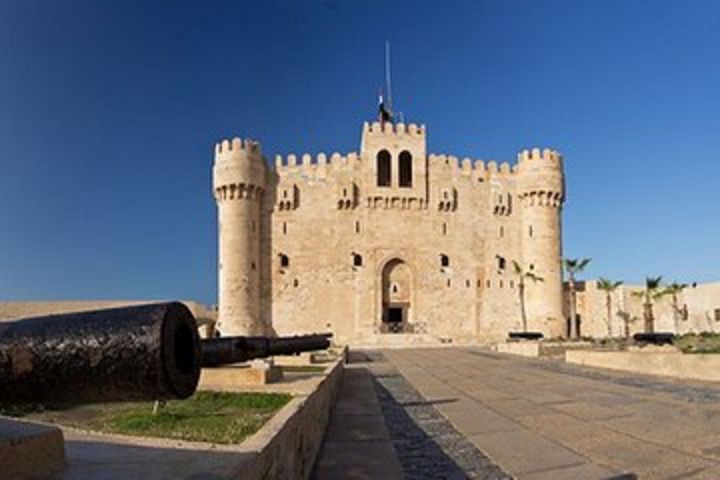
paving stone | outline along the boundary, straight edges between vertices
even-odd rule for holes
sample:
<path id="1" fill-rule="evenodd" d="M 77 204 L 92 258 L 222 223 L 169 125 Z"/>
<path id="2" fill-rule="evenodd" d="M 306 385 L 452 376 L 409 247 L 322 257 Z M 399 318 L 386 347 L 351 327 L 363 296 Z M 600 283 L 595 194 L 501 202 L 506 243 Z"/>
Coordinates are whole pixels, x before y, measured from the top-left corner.
<path id="1" fill-rule="evenodd" d="M 548 413 L 552 413 L 553 411 L 542 405 L 520 398 L 512 399 L 488 401 L 484 404 L 503 415 L 514 419 L 525 416 L 533 416 Z"/>
<path id="2" fill-rule="evenodd" d="M 521 480 L 607 480 L 620 474 L 620 472 L 595 465 L 587 464 L 576 465 L 568 467 L 550 469 L 527 473 L 520 476 Z"/>
<path id="3" fill-rule="evenodd" d="M 490 409 L 481 406 L 470 410 L 459 412 L 443 412 L 450 421 L 459 431 L 465 435 L 469 435 L 483 433 L 492 433 L 519 430 L 522 426 L 509 418 L 505 417 Z"/>
<path id="4" fill-rule="evenodd" d="M 328 437 L 336 441 L 378 441 L 389 440 L 389 435 L 382 414 L 373 415 L 361 414 L 362 415 L 347 414 L 335 411 L 333 412 L 327 432 Z"/>
<path id="5" fill-rule="evenodd" d="M 592 445 L 587 442 L 579 443 L 577 447 L 590 457 L 601 463 L 621 470 L 634 472 L 642 478 L 683 478 L 683 475 L 690 475 L 717 464 L 712 461 L 677 451 L 673 449 L 650 443 L 625 435 L 613 435 L 615 436 L 594 437 Z"/>
<path id="6" fill-rule="evenodd" d="M 496 462 L 515 475 L 536 471 L 585 464 L 586 459 L 570 450 L 548 440 L 537 434 L 524 430 L 517 431 L 470 435 L 469 440 Z"/>
<path id="7" fill-rule="evenodd" d="M 558 403 L 550 405 L 553 409 L 572 416 L 588 420 L 607 420 L 620 417 L 627 417 L 632 415 L 633 413 L 626 410 L 621 407 L 608 407 L 587 402 L 581 401 L 576 402 Z"/>
<path id="8" fill-rule="evenodd" d="M 321 454 L 315 467 L 313 480 L 335 480 L 339 479 L 358 480 L 376 480 L 380 479 L 395 480 L 403 479 L 402 468 L 395 453 L 393 446 L 390 441 L 369 442 L 336 442 L 332 441 L 324 443 Z"/>

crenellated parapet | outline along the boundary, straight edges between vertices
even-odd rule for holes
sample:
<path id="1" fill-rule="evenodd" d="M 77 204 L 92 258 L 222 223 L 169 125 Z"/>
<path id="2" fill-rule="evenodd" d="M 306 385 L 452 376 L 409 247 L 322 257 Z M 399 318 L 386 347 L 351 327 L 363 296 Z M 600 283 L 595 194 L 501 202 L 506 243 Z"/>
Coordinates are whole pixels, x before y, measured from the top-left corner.
<path id="1" fill-rule="evenodd" d="M 280 178 L 296 173 L 308 178 L 313 178 L 326 175 L 329 172 L 347 169 L 353 169 L 359 167 L 359 158 L 357 153 L 352 152 L 345 155 L 335 152 L 330 155 L 321 152 L 314 156 L 307 153 L 301 155 L 293 154 L 289 154 L 285 156 L 280 155 L 276 155 L 273 168 Z"/>
<path id="2" fill-rule="evenodd" d="M 216 144 L 213 171 L 213 189 L 215 198 L 218 202 L 232 200 L 260 200 L 266 187 L 266 166 L 259 143 L 250 139 L 233 138 L 232 140 L 224 140 Z"/>
<path id="3" fill-rule="evenodd" d="M 561 207 L 565 198 L 565 188 L 562 155 L 555 150 L 534 148 L 530 150 L 523 150 L 518 155 L 517 173 L 518 175 L 517 192 L 523 206 L 538 206 Z"/>
<path id="4" fill-rule="evenodd" d="M 512 166 L 507 162 L 503 162 L 499 163 L 494 160 L 485 161 L 480 159 L 474 160 L 466 157 L 461 159 L 453 155 L 437 154 L 431 154 L 427 157 L 431 167 L 447 169 L 452 178 L 460 178 L 464 176 L 472 176 L 482 178 L 490 177 L 499 178 L 509 178 L 515 174 L 517 170 L 517 166 Z"/>
<path id="5" fill-rule="evenodd" d="M 407 135 L 414 137 L 421 137 L 425 135 L 426 131 L 425 126 L 412 123 L 411 124 L 384 122 L 364 122 L 363 127 L 363 135 L 381 136 L 394 135 L 396 136 Z"/>

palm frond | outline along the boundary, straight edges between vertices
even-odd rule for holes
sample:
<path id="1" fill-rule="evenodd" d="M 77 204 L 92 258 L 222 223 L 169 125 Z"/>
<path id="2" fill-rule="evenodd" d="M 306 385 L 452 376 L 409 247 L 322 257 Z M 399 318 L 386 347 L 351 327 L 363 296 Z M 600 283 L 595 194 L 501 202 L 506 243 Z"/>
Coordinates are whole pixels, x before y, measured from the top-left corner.
<path id="1" fill-rule="evenodd" d="M 584 270 L 591 261 L 591 258 L 585 258 L 581 259 L 578 265 L 577 270 L 578 272 Z"/>
<path id="2" fill-rule="evenodd" d="M 517 261 L 513 260 L 512 262 L 514 269 L 514 270 L 517 275 L 521 275 L 523 271 L 522 267 L 520 265 Z"/>
<path id="3" fill-rule="evenodd" d="M 534 282 L 544 282 L 544 278 L 539 276 L 535 274 L 530 272 L 526 272 L 525 275 L 525 277 L 533 281 Z"/>
<path id="4" fill-rule="evenodd" d="M 655 290 L 661 287 L 662 281 L 662 276 L 658 276 L 654 277 L 646 277 L 646 289 L 649 290 Z"/>
<path id="5" fill-rule="evenodd" d="M 618 287 L 624 283 L 621 281 L 612 281 L 603 277 L 599 277 L 597 284 L 597 288 L 604 291 L 608 292 L 612 292 L 618 288 Z"/>
<path id="6" fill-rule="evenodd" d="M 583 271 L 586 266 L 590 263 L 591 259 L 589 258 L 577 259 L 573 259 L 567 258 L 563 260 L 564 267 L 567 273 L 572 275 L 579 272 Z"/>
<path id="7" fill-rule="evenodd" d="M 681 283 L 677 282 L 674 282 L 666 286 L 665 290 L 670 294 L 676 294 L 681 293 L 684 289 L 688 287 L 688 284 Z"/>

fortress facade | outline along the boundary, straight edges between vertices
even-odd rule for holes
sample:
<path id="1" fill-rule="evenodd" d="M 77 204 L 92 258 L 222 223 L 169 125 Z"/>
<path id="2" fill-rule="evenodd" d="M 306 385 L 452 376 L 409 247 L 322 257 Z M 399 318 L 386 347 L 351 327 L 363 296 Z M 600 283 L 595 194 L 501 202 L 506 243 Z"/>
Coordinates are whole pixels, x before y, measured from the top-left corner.
<path id="1" fill-rule="evenodd" d="M 219 241 L 219 330 L 225 335 L 286 334 L 331 331 L 339 342 L 368 344 L 417 339 L 470 343 L 505 339 L 509 331 L 521 331 L 524 317 L 529 331 L 542 331 L 547 338 L 564 335 L 561 259 L 561 216 L 565 193 L 562 156 L 554 150 L 536 148 L 519 152 L 515 165 L 428 153 L 426 126 L 387 122 L 364 123 L 359 152 L 277 157 L 270 167 L 258 142 L 236 138 L 216 144 L 213 174 L 213 190 L 218 209 Z M 516 262 L 523 272 L 530 272 L 543 281 L 533 281 L 516 273 Z"/>

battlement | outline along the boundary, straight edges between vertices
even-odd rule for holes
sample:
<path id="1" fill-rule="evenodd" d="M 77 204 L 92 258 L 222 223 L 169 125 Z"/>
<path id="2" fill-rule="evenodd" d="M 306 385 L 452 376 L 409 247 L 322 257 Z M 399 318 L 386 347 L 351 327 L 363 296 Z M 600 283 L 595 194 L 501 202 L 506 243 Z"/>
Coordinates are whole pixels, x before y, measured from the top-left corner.
<path id="1" fill-rule="evenodd" d="M 480 159 L 476 160 L 466 157 L 461 160 L 456 156 L 441 154 L 430 154 L 428 158 L 431 168 L 435 168 L 444 166 L 449 169 L 452 176 L 469 175 L 484 177 L 489 175 L 497 177 L 509 177 L 517 172 L 517 166 L 506 162 L 499 163 L 494 160 L 485 161 Z"/>
<path id="2" fill-rule="evenodd" d="M 231 140 L 225 139 L 215 144 L 215 158 L 223 157 L 245 153 L 261 156 L 261 147 L 260 143 L 251 139 L 242 139 L 238 137 L 234 137 Z"/>
<path id="3" fill-rule="evenodd" d="M 540 162 L 542 161 L 550 163 L 554 165 L 561 166 L 562 162 L 562 155 L 557 151 L 546 148 L 542 150 L 536 147 L 531 149 L 525 149 L 518 153 L 518 166 L 527 162 Z"/>
<path id="4" fill-rule="evenodd" d="M 293 154 L 289 154 L 284 157 L 281 155 L 275 155 L 274 168 L 277 173 L 282 174 L 292 171 L 300 170 L 309 174 L 325 168 L 340 168 L 345 167 L 354 168 L 359 162 L 359 155 L 355 152 L 351 152 L 345 155 L 335 152 L 329 156 L 322 152 L 313 156 L 307 153 L 301 155 Z"/>
<path id="5" fill-rule="evenodd" d="M 213 184 L 215 189 L 226 187 L 227 194 L 216 191 L 216 198 L 228 199 L 241 198 L 254 198 L 255 189 L 264 189 L 266 184 L 266 165 L 262 155 L 259 142 L 249 139 L 241 139 L 236 137 L 231 140 L 225 139 L 215 145 L 215 163 L 213 167 Z"/>
<path id="6" fill-rule="evenodd" d="M 399 135 L 407 135 L 415 137 L 423 137 L 426 133 L 426 129 L 424 125 L 397 123 L 394 124 L 390 122 L 364 122 L 363 127 L 363 134 L 378 135 L 386 135 L 390 134 Z"/>

